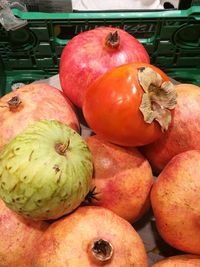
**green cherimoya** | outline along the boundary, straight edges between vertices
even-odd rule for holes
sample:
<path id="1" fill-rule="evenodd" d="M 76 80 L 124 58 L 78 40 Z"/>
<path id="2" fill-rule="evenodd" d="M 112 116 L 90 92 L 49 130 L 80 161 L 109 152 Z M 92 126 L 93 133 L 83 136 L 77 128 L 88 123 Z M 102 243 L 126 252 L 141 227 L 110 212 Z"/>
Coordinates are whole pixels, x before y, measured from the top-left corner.
<path id="1" fill-rule="evenodd" d="M 38 220 L 55 219 L 69 213 L 79 206 L 89 191 L 93 171 L 92 156 L 86 143 L 80 135 L 66 125 L 56 121 L 44 120 L 35 123 L 26 128 L 27 129 L 18 135 L 7 144 L 0 153 L 0 196 L 9 208 L 24 216 Z"/>

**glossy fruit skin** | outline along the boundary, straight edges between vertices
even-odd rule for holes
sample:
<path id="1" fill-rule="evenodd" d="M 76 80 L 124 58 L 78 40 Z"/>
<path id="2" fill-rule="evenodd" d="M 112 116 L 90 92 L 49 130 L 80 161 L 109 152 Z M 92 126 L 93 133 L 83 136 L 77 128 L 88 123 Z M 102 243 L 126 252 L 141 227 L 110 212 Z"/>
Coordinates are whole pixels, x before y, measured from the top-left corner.
<path id="1" fill-rule="evenodd" d="M 162 260 L 158 262 L 151 266 L 154 267 L 200 267 L 200 256 L 188 254 L 183 255 L 173 256 L 172 256 Z"/>
<path id="2" fill-rule="evenodd" d="M 101 75 L 114 67 L 131 62 L 144 62 L 149 63 L 150 61 L 149 57 L 144 47 L 140 42 L 127 32 L 119 28 L 105 27 L 100 27 L 83 32 L 72 38 L 63 50 L 61 57 L 59 75 L 60 73 L 60 80 L 63 91 L 72 102 L 79 107 L 82 107 L 84 93 L 87 87 Z M 113 33 L 117 31 L 120 37 L 120 45 L 116 48 L 107 47 L 105 44 L 105 39 L 110 32 Z"/>
<path id="3" fill-rule="evenodd" d="M 143 115 L 139 109 L 144 91 L 141 86 L 138 79 L 138 68 L 146 67 L 150 67 L 161 75 L 164 81 L 169 81 L 168 76 L 155 66 L 144 63 L 130 63 L 115 68 L 105 74 L 98 79 L 87 89 L 84 100 L 83 107 L 83 114 L 90 128 L 97 134 L 109 141 L 116 144 L 124 146 L 141 146 L 152 142 L 159 138 L 162 134 L 161 126 L 154 120 L 150 125 L 144 121 Z"/>
<path id="4" fill-rule="evenodd" d="M 191 150 L 179 154 L 174 157 L 170 161 L 159 175 L 151 190 L 151 203 L 158 231 L 164 240 L 173 247 L 187 253 L 200 255 L 200 206 L 196 203 L 200 203 L 200 181 L 199 177 L 200 161 L 200 150 Z"/>
<path id="5" fill-rule="evenodd" d="M 155 172 L 159 173 L 174 156 L 187 150 L 200 149 L 200 87 L 192 84 L 180 84 L 175 86 L 178 95 L 177 100 L 177 104 L 174 110 L 173 120 L 167 132 L 164 133 L 161 138 L 160 138 L 153 143 L 143 147 L 141 151 L 149 161 L 154 171 Z"/>
<path id="6" fill-rule="evenodd" d="M 88 201 L 86 204 L 104 207 L 111 210 L 121 217 L 132 223 L 138 220 L 148 209 L 150 205 L 150 191 L 153 184 L 153 177 L 150 165 L 144 156 L 135 148 L 131 148 L 121 147 L 110 143 L 101 138 L 96 134 L 85 139 L 92 154 L 94 169 L 91 187 L 91 192 L 95 187 L 94 193 L 96 193 L 95 197 Z"/>
<path id="7" fill-rule="evenodd" d="M 0 200 L 0 267 L 32 267 L 32 261 L 34 252 L 39 242 L 42 235 L 48 227 L 49 225 L 48 223 L 43 221 L 35 222 L 29 219 L 26 219 L 12 211 L 6 206 L 2 200 Z"/>
<path id="8" fill-rule="evenodd" d="M 55 88 L 45 83 L 39 84 L 30 84 L 22 87 L 18 89 L 3 96 L 0 100 L 0 123 L 1 127 L 0 136 L 0 149 L 13 138 L 27 127 L 27 126 L 35 121 L 38 121 L 43 119 L 56 120 L 66 124 L 70 127 L 79 132 L 80 128 L 79 121 L 74 109 L 70 101 L 64 96 L 62 92 Z M 7 102 L 17 97 L 18 97 L 21 102 L 18 107 L 10 109 Z"/>
<path id="9" fill-rule="evenodd" d="M 35 267 L 65 267 L 69 266 L 76 267 L 96 267 L 100 266 L 119 267 L 148 267 L 146 252 L 142 240 L 132 226 L 126 221 L 107 209 L 100 207 L 90 207 L 81 207 L 71 214 L 64 218 L 59 220 L 51 225 L 44 235 L 35 254 L 33 265 Z M 91 245 L 94 241 L 101 239 L 106 240 L 112 244 L 113 250 L 113 255 L 110 261 L 104 263 L 96 261 L 91 253 Z"/>

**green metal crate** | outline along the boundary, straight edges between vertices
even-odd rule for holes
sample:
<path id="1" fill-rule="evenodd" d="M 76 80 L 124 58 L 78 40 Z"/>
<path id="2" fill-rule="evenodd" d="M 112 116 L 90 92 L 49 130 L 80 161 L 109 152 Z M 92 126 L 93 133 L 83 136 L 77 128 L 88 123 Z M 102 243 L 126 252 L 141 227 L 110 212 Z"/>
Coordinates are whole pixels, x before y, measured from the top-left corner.
<path id="1" fill-rule="evenodd" d="M 194 6 L 186 10 L 176 10 L 136 12 L 106 12 L 56 13 L 23 12 L 18 10 L 13 10 L 14 14 L 20 18 L 28 20 L 28 24 L 19 30 L 6 32 L 3 28 L 0 27 L 0 93 L 2 95 L 9 91 L 13 83 L 19 82 L 28 83 L 32 81 L 45 78 L 58 73 L 60 56 L 64 45 L 74 36 L 81 32 L 101 26 L 110 26 L 122 28 L 137 38 L 146 48 L 151 58 L 151 63 L 161 68 L 173 78 L 183 82 L 189 82 L 200 85 L 200 6 Z"/>

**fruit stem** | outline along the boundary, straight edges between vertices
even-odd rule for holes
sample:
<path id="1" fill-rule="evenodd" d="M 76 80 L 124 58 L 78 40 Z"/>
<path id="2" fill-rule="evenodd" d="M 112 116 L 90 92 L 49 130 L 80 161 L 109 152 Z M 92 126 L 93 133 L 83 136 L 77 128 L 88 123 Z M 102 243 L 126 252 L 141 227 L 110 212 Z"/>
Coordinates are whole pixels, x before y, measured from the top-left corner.
<path id="1" fill-rule="evenodd" d="M 9 106 L 10 111 L 16 111 L 18 107 L 19 107 L 22 102 L 18 96 L 14 96 L 7 102 L 8 104 L 8 108 Z"/>
<path id="2" fill-rule="evenodd" d="M 113 32 L 115 33 L 110 32 L 106 37 L 105 43 L 106 47 L 108 47 L 114 49 L 118 48 L 120 44 L 120 37 L 117 31 Z"/>
<path id="3" fill-rule="evenodd" d="M 59 143 L 55 145 L 55 149 L 57 153 L 63 156 L 66 156 L 66 153 L 69 146 L 70 141 L 69 140 L 65 143 Z"/>
<path id="4" fill-rule="evenodd" d="M 113 248 L 111 244 L 107 241 L 102 239 L 100 239 L 93 242 L 91 250 L 94 257 L 97 261 L 102 263 L 103 262 L 109 261 L 112 258 L 113 254 Z"/>

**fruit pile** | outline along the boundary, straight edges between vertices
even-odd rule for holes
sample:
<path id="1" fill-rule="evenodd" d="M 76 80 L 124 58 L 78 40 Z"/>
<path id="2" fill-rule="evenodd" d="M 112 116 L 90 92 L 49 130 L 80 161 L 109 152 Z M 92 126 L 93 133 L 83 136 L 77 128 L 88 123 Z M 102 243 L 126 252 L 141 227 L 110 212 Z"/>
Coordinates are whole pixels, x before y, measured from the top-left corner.
<path id="1" fill-rule="evenodd" d="M 174 255 L 154 264 L 153 267 L 193 266 L 200 267 L 200 87 L 190 84 L 174 85 L 166 74 L 159 68 L 150 64 L 149 56 L 141 43 L 123 30 L 109 27 L 101 27 L 76 35 L 65 47 L 61 57 L 59 74 L 63 92 L 49 85 L 43 83 L 26 85 L 4 96 L 0 100 L 0 220 L 0 267 L 95 267 L 99 266 L 120 267 L 148 267 L 148 259 L 143 240 L 135 229 L 135 224 L 142 219 L 151 209 L 154 216 L 158 233 L 165 243 L 177 250 Z M 90 136 L 82 137 L 80 123 L 84 123 L 93 131 Z"/>

